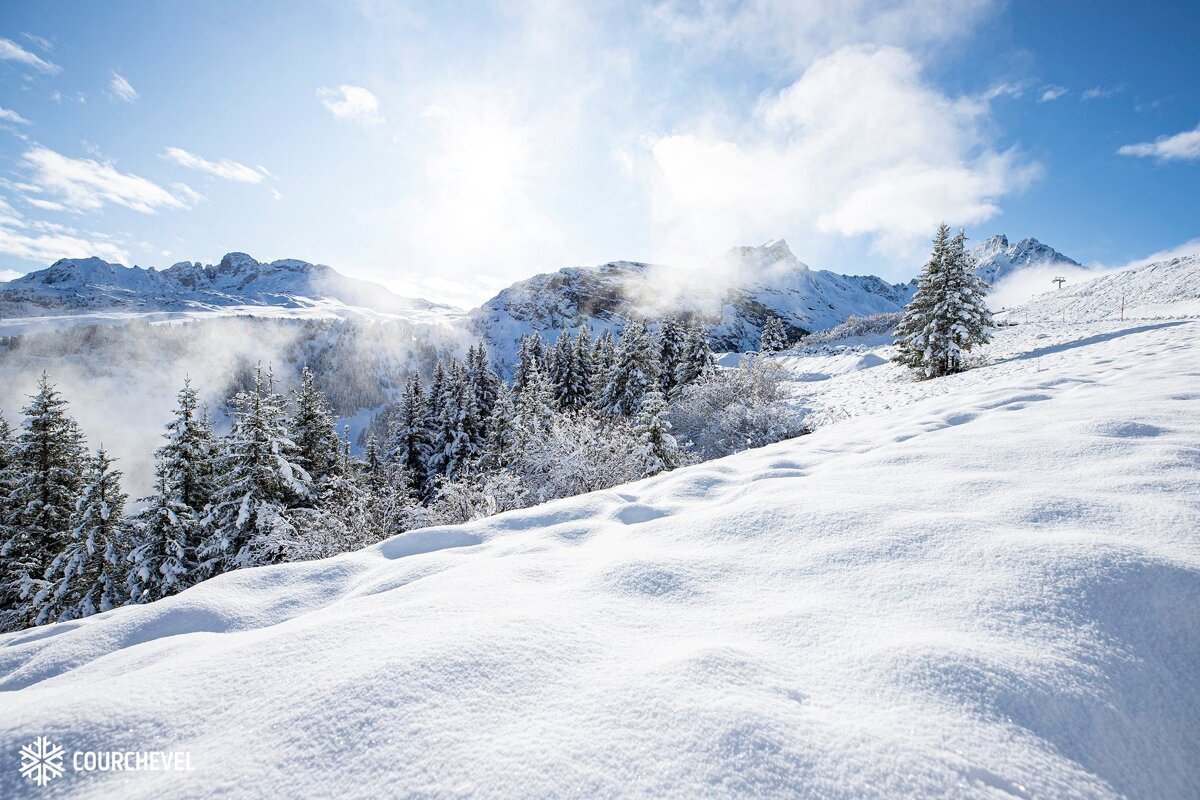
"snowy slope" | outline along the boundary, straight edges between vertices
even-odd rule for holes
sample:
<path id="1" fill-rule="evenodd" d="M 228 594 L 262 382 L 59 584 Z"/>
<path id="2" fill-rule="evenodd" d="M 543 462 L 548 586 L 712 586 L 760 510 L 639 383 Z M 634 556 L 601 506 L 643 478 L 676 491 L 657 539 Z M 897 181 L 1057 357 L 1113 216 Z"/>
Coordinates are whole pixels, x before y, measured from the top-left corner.
<path id="1" fill-rule="evenodd" d="M 635 262 L 614 262 L 594 267 L 571 267 L 518 282 L 470 313 L 470 329 L 490 342 L 494 354 L 502 363 L 511 363 L 520 335 L 536 331 L 553 341 L 563 326 L 574 328 L 585 323 L 596 332 L 606 329 L 621 331 L 629 317 L 692 316 L 702 318 L 709 327 L 714 349 L 740 351 L 757 348 L 763 323 L 768 316 L 780 316 L 796 335 L 833 326 L 849 317 L 899 310 L 910 299 L 913 288 L 910 284 L 890 284 L 875 276 L 848 276 L 810 268 L 795 257 L 784 240 L 776 240 L 757 247 L 735 247 L 709 265 L 692 271 Z"/>
<path id="2" fill-rule="evenodd" d="M 329 267 L 292 259 L 262 263 L 243 253 L 229 253 L 216 265 L 181 262 L 161 271 L 108 263 L 98 258 L 63 259 L 46 268 L 0 285 L 0 317 L 72 316 L 92 312 L 152 313 L 157 312 L 204 312 L 218 309 L 268 307 L 299 309 L 336 306 L 359 307 L 373 311 L 405 315 L 424 321 L 440 313 L 451 314 L 455 310 L 428 301 L 401 297 L 379 285 L 344 276 Z"/>
<path id="3" fill-rule="evenodd" d="M 1017 272 L 1030 267 L 1055 266 L 1063 266 L 1079 268 L 1080 264 L 1034 238 L 1026 238 L 1011 245 L 1006 235 L 999 234 L 989 237 L 970 251 L 976 262 L 976 273 L 987 283 L 992 286 L 1010 277 Z"/>
<path id="4" fill-rule="evenodd" d="M 1200 253 L 1129 268 L 1044 293 L 1012 311 L 1008 316 L 1015 321 L 1045 319 L 1077 321 L 1121 318 L 1123 299 L 1125 319 L 1200 316 Z"/>
<path id="5" fill-rule="evenodd" d="M 0 729 L 9 743 L 44 734 L 71 750 L 164 748 L 191 751 L 195 773 L 68 774 L 49 788 L 83 797 L 248 796 L 726 797 L 1194 797 L 1200 794 L 1200 680 L 1200 460 L 1200 321 L 1023 327 L 998 331 L 994 363 L 949 379 L 906 384 L 889 363 L 846 371 L 809 387 L 861 380 L 859 397 L 892 407 L 821 427 L 812 435 L 632 484 L 458 527 L 412 532 L 357 553 L 325 561 L 230 573 L 168 600 L 0 639 Z M 0 796 L 33 796 L 7 760 L 0 770 Z"/>

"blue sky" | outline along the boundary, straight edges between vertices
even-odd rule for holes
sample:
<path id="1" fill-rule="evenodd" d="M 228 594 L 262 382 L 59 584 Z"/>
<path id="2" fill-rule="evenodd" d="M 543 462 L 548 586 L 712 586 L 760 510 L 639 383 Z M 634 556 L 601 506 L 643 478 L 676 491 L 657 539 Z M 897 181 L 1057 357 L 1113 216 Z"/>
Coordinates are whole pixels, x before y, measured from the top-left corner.
<path id="1" fill-rule="evenodd" d="M 323 262 L 403 292 L 469 305 L 534 272 L 621 258 L 700 264 L 728 247 L 782 237 L 811 265 L 901 279 L 916 273 L 937 220 L 967 227 L 969 235 L 1035 236 L 1080 261 L 1114 266 L 1158 252 L 1193 248 L 1200 233 L 1200 57 L 1200 4 L 993 3 L 982 0 L 707 3 L 469 3 L 293 2 L 7 3 L 0 19 L 0 269 L 27 272 L 63 256 L 94 254 L 124 263 L 163 266 L 182 260 L 214 262 L 230 250 Z"/>

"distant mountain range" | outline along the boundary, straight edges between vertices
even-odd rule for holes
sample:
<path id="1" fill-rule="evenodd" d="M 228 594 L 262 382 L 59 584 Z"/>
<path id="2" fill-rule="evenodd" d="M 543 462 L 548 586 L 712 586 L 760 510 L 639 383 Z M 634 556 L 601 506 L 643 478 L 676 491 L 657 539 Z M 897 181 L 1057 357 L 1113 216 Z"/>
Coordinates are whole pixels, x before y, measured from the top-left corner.
<path id="1" fill-rule="evenodd" d="M 165 269 L 126 267 L 94 258 L 68 259 L 0 285 L 0 318 L 18 318 L 118 316 L 185 312 L 188 316 L 210 312 L 277 315 L 308 310 L 381 313 L 449 326 L 463 334 L 485 338 L 502 368 L 511 362 L 520 336 L 536 331 L 553 340 L 563 327 L 621 330 L 631 316 L 697 318 L 709 327 L 715 349 L 746 350 L 756 348 L 763 323 L 770 316 L 780 317 L 795 336 L 836 326 L 847 318 L 900 310 L 911 297 L 915 283 L 891 283 L 875 276 L 854 276 L 813 269 L 798 259 L 782 239 L 754 247 L 735 247 L 700 269 L 684 270 L 632 261 L 616 261 L 596 266 L 570 267 L 517 282 L 469 313 L 418 298 L 402 297 L 377 284 L 348 277 L 327 266 L 294 259 L 260 262 L 243 253 L 229 253 L 216 265 L 182 262 Z M 1078 263 L 1031 237 L 1012 244 L 1001 234 L 987 239 L 972 249 L 981 276 L 993 285 L 1029 267 L 1062 264 L 1079 268 Z"/>
<path id="2" fill-rule="evenodd" d="M 243 253 L 229 253 L 216 265 L 182 262 L 160 271 L 154 268 L 126 267 L 95 258 L 61 259 L 49 267 L 0 285 L 0 317 L 39 316 L 96 311 L 199 311 L 245 306 L 301 308 L 325 301 L 395 313 L 451 308 L 420 299 L 401 297 L 382 286 L 346 276 L 327 266 L 291 259 L 262 263 Z"/>

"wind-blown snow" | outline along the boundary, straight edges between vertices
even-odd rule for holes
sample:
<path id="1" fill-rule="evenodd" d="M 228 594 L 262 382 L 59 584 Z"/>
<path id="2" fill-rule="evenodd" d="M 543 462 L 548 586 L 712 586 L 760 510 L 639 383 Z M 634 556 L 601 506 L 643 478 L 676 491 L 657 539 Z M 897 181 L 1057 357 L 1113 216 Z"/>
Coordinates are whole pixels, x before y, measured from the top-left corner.
<path id="1" fill-rule="evenodd" d="M 914 388 L 902 401 L 793 440 L 632 484 L 455 527 L 410 532 L 363 551 L 324 561 L 231 572 L 165 601 L 0 638 L 0 729 L 9 743 L 44 735 L 72 750 L 190 750 L 195 773 L 67 774 L 50 788 L 85 796 L 238 795 L 308 797 L 444 796 L 1194 797 L 1200 794 L 1200 680 L 1200 322 L 1098 323 L 1099 329 L 1010 328 L 998 331 L 994 363 L 952 378 L 904 384 L 890 363 L 846 371 L 809 387 L 856 380 L 878 400 Z M 0 769 L 0 795 L 25 791 L 14 762 Z"/>

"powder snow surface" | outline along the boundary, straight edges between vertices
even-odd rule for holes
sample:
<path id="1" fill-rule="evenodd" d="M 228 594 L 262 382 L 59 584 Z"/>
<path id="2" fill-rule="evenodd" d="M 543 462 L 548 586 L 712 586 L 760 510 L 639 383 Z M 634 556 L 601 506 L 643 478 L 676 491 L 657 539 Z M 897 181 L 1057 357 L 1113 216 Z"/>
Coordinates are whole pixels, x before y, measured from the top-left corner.
<path id="1" fill-rule="evenodd" d="M 824 379 L 797 383 L 801 405 L 857 396 L 865 407 L 804 437 L 636 483 L 456 527 L 416 531 L 337 559 L 230 573 L 168 600 L 0 638 L 0 796 L 523 797 L 1198 797 L 1200 784 L 1200 320 L 999 330 L 990 364 L 953 378 L 913 384 L 894 365 L 825 360 Z M 18 777 L 16 746 L 43 734 L 71 750 L 190 750 L 195 773 L 67 774 L 42 791 Z"/>

